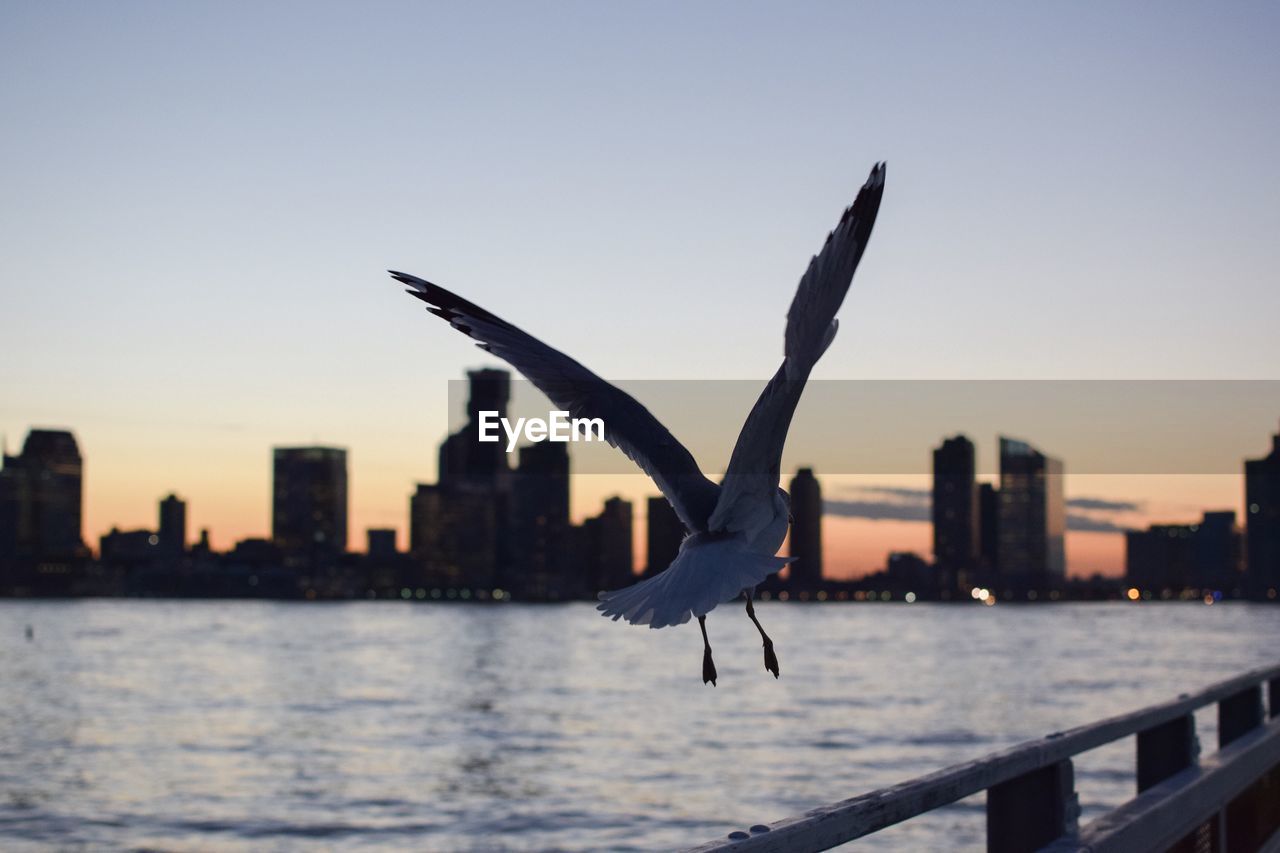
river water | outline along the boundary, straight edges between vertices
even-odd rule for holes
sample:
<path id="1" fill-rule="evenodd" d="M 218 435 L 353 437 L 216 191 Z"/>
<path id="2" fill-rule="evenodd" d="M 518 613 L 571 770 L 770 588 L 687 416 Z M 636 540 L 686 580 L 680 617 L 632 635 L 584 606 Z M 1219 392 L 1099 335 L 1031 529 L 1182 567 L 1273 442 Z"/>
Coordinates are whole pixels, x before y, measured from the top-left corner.
<path id="1" fill-rule="evenodd" d="M 766 675 L 757 634 L 739 607 L 724 605 L 707 619 L 720 676 L 718 688 L 701 684 L 701 643 L 696 624 L 656 632 L 602 620 L 589 605 L 93 601 L 0 601 L 0 836 L 5 850 L 661 850 L 693 845 L 1097 718 L 1165 699 L 1280 657 L 1280 608 L 1241 604 L 1136 604 L 952 605 L 763 603 L 757 612 L 777 644 L 783 678 Z M 850 845 L 855 850 L 983 849 L 982 795 Z M 1076 769 L 1084 822 L 1133 795 L 1133 745 L 1130 740 L 1082 755 Z M 1216 745 L 1212 707 L 1197 718 L 1206 753 Z"/>

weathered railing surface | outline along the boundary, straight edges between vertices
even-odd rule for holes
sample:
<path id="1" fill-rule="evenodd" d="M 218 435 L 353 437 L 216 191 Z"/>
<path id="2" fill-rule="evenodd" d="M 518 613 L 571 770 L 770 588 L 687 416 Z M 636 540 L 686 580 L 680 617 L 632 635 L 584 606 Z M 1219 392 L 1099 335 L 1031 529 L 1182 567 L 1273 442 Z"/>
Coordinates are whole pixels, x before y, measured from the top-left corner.
<path id="1" fill-rule="evenodd" d="M 826 850 L 986 790 L 987 850 L 996 853 L 1031 851 L 1216 851 L 1280 850 L 1280 664 L 1261 667 L 1177 699 L 1031 741 L 979 759 L 765 825 L 729 834 L 728 838 L 695 848 L 695 853 L 796 853 Z M 1080 830 L 1072 758 L 1081 753 L 1136 734 L 1136 798 Z M 1212 703 L 1218 704 L 1219 750 L 1201 762 L 1193 712 Z M 1262 714 L 1265 687 L 1270 720 Z"/>

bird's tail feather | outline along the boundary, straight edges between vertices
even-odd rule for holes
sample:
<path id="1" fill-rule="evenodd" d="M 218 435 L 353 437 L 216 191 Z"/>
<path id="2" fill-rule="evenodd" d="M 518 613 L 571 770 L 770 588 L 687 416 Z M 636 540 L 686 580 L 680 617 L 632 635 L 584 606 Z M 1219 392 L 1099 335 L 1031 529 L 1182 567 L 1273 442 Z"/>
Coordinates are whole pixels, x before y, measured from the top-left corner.
<path id="1" fill-rule="evenodd" d="M 601 593 L 598 610 L 616 620 L 622 618 L 631 623 L 657 628 L 683 624 L 693 616 L 703 616 L 720 603 L 734 598 L 745 589 L 756 585 L 788 564 L 791 560 L 749 550 L 742 536 L 712 536 L 700 533 L 685 538 L 677 557 L 667 569 L 653 577 L 616 591 Z"/>

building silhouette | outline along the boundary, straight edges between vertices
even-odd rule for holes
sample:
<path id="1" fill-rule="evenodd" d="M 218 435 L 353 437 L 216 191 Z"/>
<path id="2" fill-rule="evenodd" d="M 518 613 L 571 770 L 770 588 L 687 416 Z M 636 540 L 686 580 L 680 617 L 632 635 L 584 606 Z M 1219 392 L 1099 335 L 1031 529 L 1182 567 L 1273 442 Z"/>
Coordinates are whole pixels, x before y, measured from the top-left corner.
<path id="1" fill-rule="evenodd" d="M 686 533 L 685 528 L 674 509 L 664 496 L 648 497 L 647 503 L 646 544 L 646 566 L 644 572 L 644 577 L 650 577 L 666 569 L 675 559 Z"/>
<path id="2" fill-rule="evenodd" d="M 822 536 L 821 528 L 823 509 L 821 488 L 811 468 L 801 468 L 791 480 L 789 490 L 792 521 L 790 531 L 789 556 L 796 559 L 789 566 L 788 586 L 793 589 L 806 590 L 815 588 L 821 584 L 823 579 Z"/>
<path id="3" fill-rule="evenodd" d="M 187 522 L 186 503 L 173 493 L 160 501 L 159 509 L 158 545 L 164 555 L 169 558 L 179 557 L 186 552 L 187 542 Z"/>
<path id="4" fill-rule="evenodd" d="M 998 556 L 1000 582 L 1008 587 L 1019 589 L 1047 588 L 1060 585 L 1065 576 L 1065 536 L 1066 518 L 1063 488 L 1063 465 L 1059 460 L 1049 457 L 1022 441 L 1000 437 L 999 537 Z"/>
<path id="5" fill-rule="evenodd" d="M 397 554 L 397 531 L 393 528 L 369 528 L 366 532 L 366 554 L 372 557 L 389 557 Z"/>
<path id="6" fill-rule="evenodd" d="M 160 540 L 155 530 L 141 529 L 123 531 L 113 527 L 110 532 L 101 536 L 99 540 L 99 555 L 102 562 L 115 568 L 136 569 L 150 565 L 161 558 Z"/>
<path id="7" fill-rule="evenodd" d="M 941 591 L 937 589 L 938 577 L 936 567 L 914 552 L 891 552 L 887 557 L 883 580 L 885 585 L 902 592 L 912 592 L 919 596 L 933 597 Z"/>
<path id="8" fill-rule="evenodd" d="M 598 591 L 615 590 L 634 583 L 633 531 L 632 504 L 616 496 L 606 500 L 601 515 L 587 519 L 579 530 L 579 552 L 585 572 L 585 585 L 588 596 Z"/>
<path id="9" fill-rule="evenodd" d="M 566 444 L 547 441 L 520 447 L 518 470 L 512 474 L 511 517 L 511 557 L 514 570 L 506 580 L 506 586 L 521 598 L 537 600 L 558 600 L 573 597 L 581 586 L 569 558 L 570 516 L 570 460 Z"/>
<path id="10" fill-rule="evenodd" d="M 506 489 L 505 479 L 509 469 L 505 438 L 497 442 L 483 442 L 479 441 L 480 413 L 486 411 L 498 413 L 498 417 L 506 418 L 510 393 L 510 373 L 504 370 L 487 368 L 467 372 L 469 387 L 467 407 L 467 422 L 456 432 L 447 437 L 439 451 L 438 482 L 442 485 L 451 486 L 464 484 L 493 486 L 501 491 Z"/>
<path id="11" fill-rule="evenodd" d="M 417 571 L 411 585 L 429 588 L 492 588 L 498 581 L 498 508 L 492 488 L 464 483 L 450 485 L 419 484 L 410 502 L 410 552 Z"/>
<path id="12" fill-rule="evenodd" d="M 995 485 L 988 483 L 981 483 L 978 488 L 979 524 L 979 569 L 978 574 L 984 583 L 994 578 L 998 572 L 999 526 L 999 492 Z"/>
<path id="13" fill-rule="evenodd" d="M 0 590 L 25 590 L 58 593 L 67 591 L 89 554 L 82 540 L 82 495 L 83 461 L 75 438 L 70 431 L 50 429 L 31 429 L 27 435 L 21 453 L 16 456 L 4 454 L 0 477 Z"/>
<path id="14" fill-rule="evenodd" d="M 969 585 L 978 562 L 980 543 L 980 506 L 976 478 L 975 451 L 973 443 L 962 434 L 943 441 L 933 452 L 933 476 L 931 514 L 933 529 L 933 549 L 939 587 L 953 591 Z"/>
<path id="15" fill-rule="evenodd" d="M 288 565 L 300 567 L 331 562 L 347 550 L 348 524 L 348 486 L 346 449 L 313 446 L 309 447 L 280 447 L 273 450 L 272 542 L 280 549 Z"/>
<path id="16" fill-rule="evenodd" d="M 505 441 L 479 442 L 481 412 L 496 412 L 498 417 L 506 417 L 510 395 L 510 373 L 504 370 L 488 368 L 468 371 L 467 420 L 459 430 L 447 436 L 439 448 L 437 485 L 420 485 L 411 502 L 411 555 L 420 568 L 423 583 L 433 586 L 491 588 L 520 584 L 522 576 L 516 567 L 524 558 L 517 548 L 512 490 L 513 482 Z"/>
<path id="17" fill-rule="evenodd" d="M 1244 580 L 1244 535 L 1237 523 L 1236 512 L 1228 510 L 1204 512 L 1196 533 L 1196 552 L 1191 581 L 1192 585 L 1201 588 L 1211 588 L 1235 595 L 1241 593 Z"/>
<path id="18" fill-rule="evenodd" d="M 1200 523 L 1151 525 L 1146 531 L 1126 531 L 1125 580 L 1134 587 L 1146 591 L 1197 589 L 1212 589 L 1235 595 L 1240 586 L 1240 534 L 1235 522 L 1235 513 L 1230 511 L 1204 513 Z"/>
<path id="19" fill-rule="evenodd" d="M 1245 462 L 1245 489 L 1247 544 L 1247 591 L 1251 597 L 1273 599 L 1280 588 L 1280 433 L 1273 437 L 1272 451 L 1265 457 Z"/>

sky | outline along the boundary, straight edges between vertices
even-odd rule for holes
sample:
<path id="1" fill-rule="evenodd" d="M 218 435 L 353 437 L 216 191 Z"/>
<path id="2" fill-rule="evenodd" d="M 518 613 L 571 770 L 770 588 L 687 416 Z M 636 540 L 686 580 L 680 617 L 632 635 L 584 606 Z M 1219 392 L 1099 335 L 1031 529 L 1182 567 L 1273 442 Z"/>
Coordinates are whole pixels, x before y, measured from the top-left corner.
<path id="1" fill-rule="evenodd" d="M 29 3 L 0 1 L 0 288 L 0 425 L 12 453 L 31 426 L 72 427 L 86 456 L 85 535 L 154 524 L 156 499 L 177 490 L 219 547 L 269 530 L 270 447 L 319 441 L 350 448 L 353 541 L 370 525 L 404 528 L 412 483 L 435 479 L 435 448 L 447 428 L 448 381 L 491 360 L 402 297 L 382 271 L 401 268 L 439 282 L 496 311 L 612 379 L 767 379 L 778 366 L 784 312 L 803 268 L 877 159 L 889 162 L 887 190 L 873 240 L 840 315 L 841 333 L 813 375 L 821 379 L 1272 379 L 1280 358 L 1279 242 L 1280 8 L 1273 4 L 642 3 Z M 1240 507 L 1239 477 L 1070 477 L 1066 491 L 1139 505 L 1124 521 L 1192 519 L 1204 506 Z M 927 524 L 830 518 L 828 562 L 851 574 L 876 567 L 891 546 L 928 551 Z M 637 499 L 654 491 L 641 477 L 576 477 L 574 515 L 584 517 L 615 491 Z M 1067 545 L 1073 572 L 1117 569 L 1117 534 L 1077 533 Z M 1274 416 L 1240 457 L 1266 451 Z"/>

